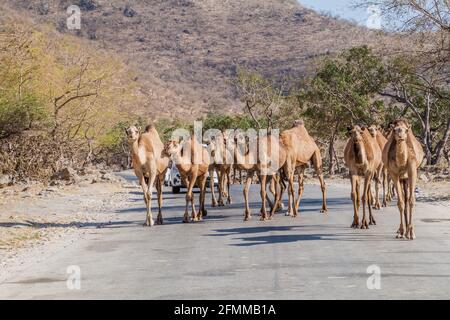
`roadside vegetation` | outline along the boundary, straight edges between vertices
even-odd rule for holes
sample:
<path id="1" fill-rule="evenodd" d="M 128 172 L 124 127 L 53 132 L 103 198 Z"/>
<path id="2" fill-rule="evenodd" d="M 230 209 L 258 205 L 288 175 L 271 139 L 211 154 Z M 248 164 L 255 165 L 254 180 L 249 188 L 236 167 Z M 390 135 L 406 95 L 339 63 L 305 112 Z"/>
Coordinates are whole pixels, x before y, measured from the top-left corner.
<path id="1" fill-rule="evenodd" d="M 379 124 L 386 128 L 391 121 L 399 117 L 407 117 L 426 152 L 426 165 L 449 167 L 450 115 L 449 66 L 450 48 L 450 34 L 448 5 L 440 2 L 434 7 L 420 7 L 421 1 L 360 1 L 364 6 L 375 2 L 383 9 L 383 13 L 405 23 L 395 33 L 413 44 L 403 51 L 388 49 L 384 46 L 362 45 L 338 53 L 317 57 L 310 76 L 269 77 L 248 68 L 238 66 L 232 83 L 235 95 L 240 99 L 242 110 L 237 113 L 214 111 L 202 117 L 204 129 L 289 128 L 297 118 L 303 118 L 324 153 L 329 174 L 333 174 L 339 169 L 341 158 L 339 153 L 348 126 L 354 124 Z M 17 21 L 11 21 L 0 28 L 0 166 L 1 184 L 27 180 L 48 180 L 61 169 L 69 167 L 79 170 L 86 166 L 99 165 L 115 169 L 130 168 L 129 149 L 124 130 L 132 124 L 144 128 L 152 114 L 150 110 L 143 111 L 136 106 L 146 105 L 138 82 L 120 59 L 88 46 L 81 38 L 44 29 L 37 30 Z M 175 115 L 171 118 L 152 118 L 163 140 L 167 140 L 175 128 L 192 129 L 192 120 Z"/>

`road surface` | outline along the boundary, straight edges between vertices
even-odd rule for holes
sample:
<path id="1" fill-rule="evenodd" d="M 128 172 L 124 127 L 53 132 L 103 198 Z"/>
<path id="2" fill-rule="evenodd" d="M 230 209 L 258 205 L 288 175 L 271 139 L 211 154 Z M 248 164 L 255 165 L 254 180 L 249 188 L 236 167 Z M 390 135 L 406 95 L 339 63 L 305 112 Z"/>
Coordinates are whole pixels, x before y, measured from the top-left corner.
<path id="1" fill-rule="evenodd" d="M 300 216 L 296 219 L 277 215 L 274 221 L 260 223 L 258 215 L 259 198 L 258 185 L 252 185 L 251 200 L 254 216 L 253 221 L 243 223 L 243 205 L 241 186 L 233 186 L 232 193 L 235 204 L 222 208 L 209 208 L 209 215 L 203 222 L 192 224 L 181 224 L 184 208 L 184 194 L 172 195 L 168 190 L 165 195 L 165 225 L 149 229 L 142 227 L 145 213 L 141 194 L 133 190 L 132 201 L 115 212 L 121 219 L 102 228 L 91 227 L 83 239 L 57 251 L 39 257 L 22 271 L 11 275 L 0 286 L 0 299 L 89 299 L 93 298 L 110 299 L 319 299 L 427 299 L 450 297 L 450 229 L 449 208 L 435 203 L 418 202 L 415 216 L 417 241 L 394 239 L 399 220 L 395 203 L 375 214 L 378 225 L 366 230 L 355 230 L 350 228 L 352 220 L 352 206 L 349 196 L 349 185 L 330 185 L 328 197 L 329 215 L 320 214 L 321 194 L 318 185 L 306 185 Z M 130 172 L 126 178 L 133 178 Z"/>

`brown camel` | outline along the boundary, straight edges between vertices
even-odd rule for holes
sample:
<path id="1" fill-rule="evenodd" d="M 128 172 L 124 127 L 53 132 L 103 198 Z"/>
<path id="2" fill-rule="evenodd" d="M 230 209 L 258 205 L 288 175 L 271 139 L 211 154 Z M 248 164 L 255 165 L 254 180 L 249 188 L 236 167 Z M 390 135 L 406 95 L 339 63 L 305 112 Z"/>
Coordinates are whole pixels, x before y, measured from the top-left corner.
<path id="1" fill-rule="evenodd" d="M 297 216 L 301 199 L 304 189 L 304 172 L 309 163 L 313 164 L 315 172 L 318 176 L 321 187 L 322 195 L 322 207 L 321 212 L 327 213 L 326 194 L 326 185 L 324 181 L 322 170 L 322 159 L 320 150 L 312 137 L 308 133 L 302 120 L 297 120 L 291 129 L 284 131 L 281 135 L 281 140 L 286 149 L 287 155 L 287 159 L 283 169 L 285 177 L 288 181 L 288 192 L 289 202 L 287 215 L 294 217 Z M 297 171 L 299 184 L 298 193 L 298 197 L 295 201 L 294 188 L 294 176 Z"/>
<path id="2" fill-rule="evenodd" d="M 164 146 L 160 138 L 158 133 L 153 125 L 148 125 L 143 134 L 140 134 L 140 130 L 135 126 L 132 126 L 126 130 L 131 149 L 132 164 L 136 175 L 142 188 L 147 211 L 145 226 L 154 226 L 154 221 L 152 216 L 151 207 L 153 189 L 153 185 L 156 184 L 159 211 L 157 219 L 157 224 L 163 224 L 163 219 L 161 210 L 162 206 L 162 187 L 167 169 L 169 164 L 169 158 L 162 153 Z"/>
<path id="3" fill-rule="evenodd" d="M 211 157 L 211 164 L 209 169 L 211 180 L 214 176 L 214 172 L 217 172 L 218 180 L 219 195 L 219 199 L 217 202 L 214 190 L 214 185 L 215 184 L 211 183 L 212 206 L 215 207 L 218 205 L 223 207 L 225 204 L 223 198 L 225 197 L 227 200 L 227 204 L 231 204 L 232 200 L 230 191 L 231 177 L 232 164 L 227 163 L 227 151 L 226 147 L 227 143 L 227 136 L 221 134 L 211 138 L 209 145 L 208 145 Z"/>
<path id="4" fill-rule="evenodd" d="M 381 162 L 379 168 L 378 168 L 374 178 L 376 183 L 375 192 L 376 192 L 374 200 L 375 200 L 374 207 L 375 209 L 379 210 L 381 207 L 379 192 L 379 187 L 382 183 L 383 193 L 383 204 L 382 202 L 383 207 L 387 207 L 387 194 L 390 194 L 389 185 L 386 191 L 387 175 L 388 177 L 387 169 L 384 167 L 383 162 Z M 374 125 L 368 126 L 369 134 L 376 140 L 381 151 L 383 150 L 387 140 L 382 133 L 380 126 Z"/>
<path id="5" fill-rule="evenodd" d="M 251 220 L 251 213 L 249 205 L 249 189 L 256 172 L 260 181 L 260 195 L 262 200 L 261 211 L 261 221 L 269 220 L 273 218 L 275 212 L 281 205 L 282 188 L 280 193 L 275 186 L 280 185 L 279 180 L 278 172 L 283 166 L 286 158 L 284 146 L 280 144 L 280 141 L 271 135 L 260 137 L 251 142 L 245 134 L 238 132 L 234 138 L 235 143 L 234 150 L 234 166 L 237 170 L 246 172 L 246 177 L 243 191 L 245 203 L 244 221 Z M 274 196 L 274 202 L 272 203 L 266 192 L 268 183 L 270 187 L 269 190 Z M 269 216 L 267 216 L 266 207 L 266 199 L 271 209 Z M 252 150 L 251 145 L 256 146 Z"/>
<path id="6" fill-rule="evenodd" d="M 377 142 L 370 134 L 366 128 L 362 128 L 356 125 L 347 129 L 350 136 L 344 151 L 344 159 L 346 164 L 349 169 L 352 189 L 351 196 L 353 202 L 354 212 L 354 217 L 352 227 L 356 228 L 360 227 L 358 213 L 360 205 L 360 177 L 364 177 L 364 185 L 362 197 L 363 211 L 363 217 L 361 223 L 361 229 L 368 229 L 369 225 L 375 225 L 376 223 L 372 213 L 370 194 L 371 181 L 376 174 L 381 162 L 381 158 L 382 152 Z M 368 206 L 369 212 L 369 223 L 366 218 L 366 205 Z"/>
<path id="7" fill-rule="evenodd" d="M 406 237 L 411 240 L 415 239 L 413 219 L 413 211 L 415 204 L 415 191 L 417 176 L 417 171 L 423 161 L 424 155 L 423 148 L 413 134 L 411 127 L 407 120 L 403 119 L 398 119 L 392 125 L 392 131 L 383 151 L 382 159 L 384 164 L 392 177 L 396 190 L 398 200 L 397 204 L 400 212 L 400 225 L 397 234 L 397 238 L 402 238 Z"/>
<path id="8" fill-rule="evenodd" d="M 210 158 L 207 150 L 193 137 L 190 137 L 185 143 L 181 143 L 177 140 L 172 140 L 166 143 L 164 147 L 164 153 L 172 158 L 176 165 L 180 173 L 183 182 L 187 187 L 185 212 L 183 222 L 188 223 L 189 219 L 188 208 L 190 202 L 192 211 L 192 221 L 198 221 L 208 214 L 205 208 L 206 184 L 210 163 Z M 193 189 L 196 184 L 200 188 L 199 209 L 198 215 L 195 207 Z"/>

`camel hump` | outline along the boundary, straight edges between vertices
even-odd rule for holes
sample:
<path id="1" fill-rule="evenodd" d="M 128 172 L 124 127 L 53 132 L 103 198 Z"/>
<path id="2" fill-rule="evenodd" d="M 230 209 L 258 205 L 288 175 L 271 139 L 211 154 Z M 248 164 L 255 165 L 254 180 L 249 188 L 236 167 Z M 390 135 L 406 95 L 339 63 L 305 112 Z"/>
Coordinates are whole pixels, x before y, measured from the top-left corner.
<path id="1" fill-rule="evenodd" d="M 150 124 L 145 127 L 145 132 L 147 133 L 153 130 L 154 128 L 155 130 L 155 127 L 153 123 Z"/>
<path id="2" fill-rule="evenodd" d="M 297 119 L 299 120 L 295 120 L 293 124 L 293 128 L 301 126 L 304 126 L 304 121 L 301 119 Z"/>

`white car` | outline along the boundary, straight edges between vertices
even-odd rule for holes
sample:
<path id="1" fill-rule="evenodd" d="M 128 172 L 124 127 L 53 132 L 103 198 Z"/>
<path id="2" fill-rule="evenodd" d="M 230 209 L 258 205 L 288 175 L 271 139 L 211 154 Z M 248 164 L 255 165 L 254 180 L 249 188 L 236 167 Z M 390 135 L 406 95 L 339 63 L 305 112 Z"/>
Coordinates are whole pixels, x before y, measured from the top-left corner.
<path id="1" fill-rule="evenodd" d="M 172 187 L 172 193 L 176 194 L 180 193 L 181 189 L 182 188 L 186 188 L 188 187 L 184 185 L 182 181 L 181 176 L 175 164 L 173 163 L 171 167 L 168 171 L 166 175 L 166 180 L 165 184 Z M 216 172 L 214 170 L 214 176 L 213 180 L 214 182 L 214 186 L 217 187 L 218 185 L 218 177 Z M 207 187 L 209 187 L 210 186 L 211 180 L 208 173 L 207 183 Z M 195 188 L 199 188 L 196 185 Z"/>

